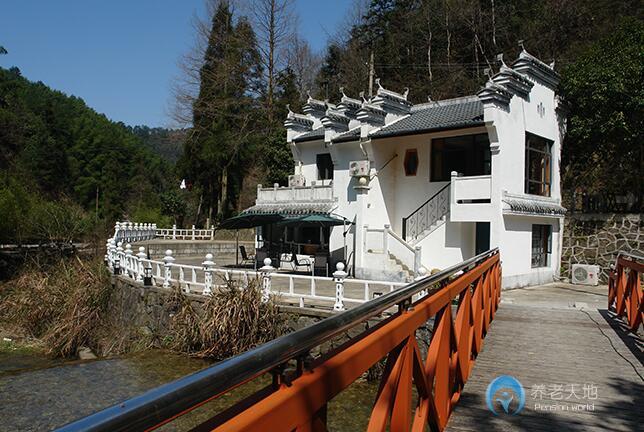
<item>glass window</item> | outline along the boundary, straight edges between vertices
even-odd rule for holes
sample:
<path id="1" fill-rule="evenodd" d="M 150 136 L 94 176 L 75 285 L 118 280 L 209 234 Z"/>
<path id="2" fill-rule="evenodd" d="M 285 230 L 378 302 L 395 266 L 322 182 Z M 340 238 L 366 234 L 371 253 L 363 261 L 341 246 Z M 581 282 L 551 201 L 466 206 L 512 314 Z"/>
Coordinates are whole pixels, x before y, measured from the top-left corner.
<path id="1" fill-rule="evenodd" d="M 431 181 L 449 181 L 451 177 L 451 172 L 455 171 L 466 176 L 487 175 L 491 173 L 491 159 L 489 143 L 487 134 L 471 135 L 434 139 L 432 140 L 431 157 L 431 171 L 430 175 Z"/>
<path id="2" fill-rule="evenodd" d="M 318 180 L 333 180 L 333 164 L 330 153 L 325 153 L 323 154 L 318 154 L 316 157 L 316 162 L 318 174 Z"/>
<path id="3" fill-rule="evenodd" d="M 532 238 L 531 261 L 532 268 L 543 267 L 548 267 L 548 257 L 551 252 L 552 239 L 551 238 L 551 225 L 536 225 L 536 224 L 532 226 Z"/>
<path id="4" fill-rule="evenodd" d="M 551 196 L 552 161 L 551 154 L 552 141 L 530 134 L 526 134 L 526 142 L 525 161 L 526 165 L 525 180 L 525 193 L 529 194 L 545 196 Z"/>
<path id="5" fill-rule="evenodd" d="M 416 176 L 418 167 L 419 164 L 418 153 L 416 149 L 408 149 L 405 154 L 404 163 L 405 176 Z"/>

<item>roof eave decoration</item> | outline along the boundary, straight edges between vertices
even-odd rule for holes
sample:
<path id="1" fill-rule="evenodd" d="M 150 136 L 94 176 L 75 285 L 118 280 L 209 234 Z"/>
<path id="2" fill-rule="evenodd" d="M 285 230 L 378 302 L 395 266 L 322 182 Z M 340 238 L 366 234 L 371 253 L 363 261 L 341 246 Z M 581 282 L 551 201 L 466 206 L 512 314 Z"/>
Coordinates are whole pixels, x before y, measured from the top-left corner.
<path id="1" fill-rule="evenodd" d="M 287 105 L 288 113 L 287 117 L 284 123 L 284 125 L 287 129 L 291 129 L 304 132 L 312 130 L 313 120 L 305 115 L 299 114 L 292 111 L 291 110 L 289 105 Z"/>
<path id="2" fill-rule="evenodd" d="M 498 54 L 497 58 L 501 65 L 498 73 L 491 78 L 493 82 L 504 87 L 511 92 L 523 98 L 527 97 L 534 84 L 524 76 L 506 65 L 503 59 L 503 54 Z"/>
<path id="3" fill-rule="evenodd" d="M 303 107 L 302 111 L 306 114 L 317 118 L 321 118 L 325 113 L 328 106 L 334 106 L 324 101 L 312 98 L 310 94 L 309 95 L 306 103 Z"/>
<path id="4" fill-rule="evenodd" d="M 372 104 L 371 102 L 364 98 L 364 92 L 361 92 L 362 102 L 360 109 L 356 112 L 356 119 L 361 122 L 370 124 L 376 126 L 384 125 L 385 121 L 386 112 L 379 106 Z"/>
<path id="5" fill-rule="evenodd" d="M 286 202 L 264 203 L 259 203 L 241 212 L 241 215 L 256 214 L 270 214 L 293 215 L 324 214 L 330 214 L 336 205 L 334 201 L 327 201 L 325 202 L 316 202 L 304 203 Z"/>
<path id="6" fill-rule="evenodd" d="M 342 95 L 340 102 L 336 105 L 337 110 L 341 111 L 347 116 L 351 118 L 355 118 L 357 112 L 361 107 L 362 103 L 360 100 L 352 98 L 346 95 L 343 87 L 340 87 L 340 91 Z"/>
<path id="7" fill-rule="evenodd" d="M 542 83 L 546 86 L 552 89 L 556 88 L 560 80 L 560 76 L 554 69 L 554 62 L 552 65 L 548 65 L 530 54 L 523 47 L 518 59 L 512 64 L 512 69 L 520 73 L 525 74 Z"/>
<path id="8" fill-rule="evenodd" d="M 533 196 L 525 196 L 509 194 L 505 193 L 501 201 L 505 204 L 503 210 L 503 214 L 527 215 L 531 215 L 557 217 L 561 217 L 565 215 L 567 210 L 557 202 L 550 199 Z"/>
<path id="9" fill-rule="evenodd" d="M 379 79 L 374 80 L 378 86 L 378 89 L 375 97 L 372 101 L 373 104 L 382 107 L 383 111 L 401 114 L 407 114 L 411 111 L 412 103 L 407 99 L 410 89 L 406 88 L 404 93 L 402 94 L 386 89 L 382 86 Z"/>
<path id="10" fill-rule="evenodd" d="M 508 105 L 512 96 L 512 93 L 502 86 L 497 84 L 490 80 L 487 82 L 486 86 L 477 93 L 477 95 L 484 104 L 491 103 L 504 106 Z"/>
<path id="11" fill-rule="evenodd" d="M 322 124 L 325 128 L 329 128 L 338 131 L 347 131 L 350 120 L 351 119 L 344 114 L 345 113 L 335 109 L 328 108 L 325 114 L 321 120 Z"/>

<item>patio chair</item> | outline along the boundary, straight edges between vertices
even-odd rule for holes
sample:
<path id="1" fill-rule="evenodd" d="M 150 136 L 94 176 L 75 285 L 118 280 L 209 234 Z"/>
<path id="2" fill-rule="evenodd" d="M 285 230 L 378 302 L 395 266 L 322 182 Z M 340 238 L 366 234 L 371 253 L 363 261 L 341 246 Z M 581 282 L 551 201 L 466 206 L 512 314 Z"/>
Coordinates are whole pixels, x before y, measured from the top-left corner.
<path id="1" fill-rule="evenodd" d="M 250 264 L 254 264 L 255 262 L 255 255 L 248 255 L 244 245 L 240 245 L 239 248 L 242 260 L 241 264 L 243 265 Z"/>
<path id="2" fill-rule="evenodd" d="M 328 277 L 329 275 L 329 261 L 327 253 L 316 253 L 314 261 L 314 275 L 320 275 Z"/>
<path id="3" fill-rule="evenodd" d="M 311 270 L 311 263 L 309 259 L 305 258 L 298 260 L 297 253 L 293 252 L 291 255 L 291 262 L 294 271 L 298 271 L 298 267 L 306 267 L 308 272 L 312 271 Z"/>

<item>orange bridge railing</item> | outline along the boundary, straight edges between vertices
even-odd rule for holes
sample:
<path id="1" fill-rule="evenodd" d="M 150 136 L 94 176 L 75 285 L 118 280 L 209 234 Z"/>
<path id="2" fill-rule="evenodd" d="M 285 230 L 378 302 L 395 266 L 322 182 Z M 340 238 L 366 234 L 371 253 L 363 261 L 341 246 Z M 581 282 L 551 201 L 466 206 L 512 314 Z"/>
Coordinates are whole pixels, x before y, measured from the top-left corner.
<path id="1" fill-rule="evenodd" d="M 62 430 L 152 430 L 265 373 L 273 373 L 272 384 L 204 422 L 193 430 L 239 431 L 326 431 L 327 403 L 380 361 L 387 359 L 368 425 L 368 431 L 403 431 L 443 430 L 464 388 L 499 304 L 501 292 L 501 266 L 499 252 L 495 249 L 305 328 L 281 337 L 254 349 L 63 427 Z M 308 355 L 311 349 L 392 308 L 396 308 L 393 314 L 333 351 L 315 359 Z M 428 323 L 433 326 L 426 355 L 419 348 L 416 331 Z"/>
<path id="2" fill-rule="evenodd" d="M 631 331 L 637 332 L 643 321 L 644 315 L 644 309 L 642 285 L 642 275 L 644 275 L 644 258 L 625 253 L 620 253 L 617 258 L 615 268 L 611 273 L 609 281 L 608 307 L 615 312 L 618 317 L 625 317 Z"/>

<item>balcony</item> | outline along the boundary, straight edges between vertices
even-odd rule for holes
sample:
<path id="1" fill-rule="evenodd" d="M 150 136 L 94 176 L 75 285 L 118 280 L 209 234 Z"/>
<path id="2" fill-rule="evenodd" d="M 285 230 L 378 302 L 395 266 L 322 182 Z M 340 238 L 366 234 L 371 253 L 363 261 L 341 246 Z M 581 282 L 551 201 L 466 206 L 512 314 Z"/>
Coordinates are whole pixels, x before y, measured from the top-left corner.
<path id="1" fill-rule="evenodd" d="M 456 173 L 452 173 L 451 181 L 450 212 L 450 220 L 454 222 L 466 222 L 489 221 L 492 215 L 491 198 L 491 175 L 469 176 L 465 177 L 456 175 Z"/>
<path id="2" fill-rule="evenodd" d="M 306 186 L 281 187 L 277 184 L 270 188 L 265 188 L 260 185 L 257 186 L 257 195 L 256 204 L 266 204 L 282 202 L 303 203 L 318 202 L 316 203 L 327 202 L 332 202 L 336 201 L 333 192 L 333 185 L 330 181 L 328 184 L 319 184 L 311 181 L 311 185 Z"/>

